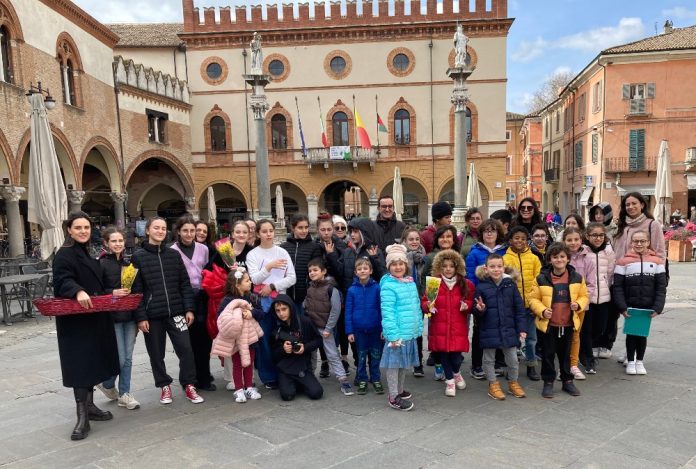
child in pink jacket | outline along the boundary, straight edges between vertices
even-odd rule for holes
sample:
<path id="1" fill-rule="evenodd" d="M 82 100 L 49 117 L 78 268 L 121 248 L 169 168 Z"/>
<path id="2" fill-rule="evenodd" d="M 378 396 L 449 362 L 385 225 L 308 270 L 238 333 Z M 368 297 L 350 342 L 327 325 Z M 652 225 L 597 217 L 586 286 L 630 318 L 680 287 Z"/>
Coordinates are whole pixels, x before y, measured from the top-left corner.
<path id="1" fill-rule="evenodd" d="M 255 355 L 255 343 L 258 342 L 263 333 L 258 321 L 264 314 L 252 292 L 252 284 L 249 275 L 243 267 L 239 267 L 229 273 L 225 287 L 225 297 L 220 304 L 217 321 L 219 332 L 213 343 L 211 355 L 218 355 L 232 360 L 232 375 L 234 386 L 234 395 L 236 403 L 244 403 L 249 399 L 256 400 L 262 397 L 253 384 L 253 367 Z"/>
<path id="2" fill-rule="evenodd" d="M 582 231 L 579 228 L 569 227 L 564 230 L 562 238 L 563 243 L 569 250 L 571 254 L 570 263 L 580 275 L 584 278 L 590 299 L 595 295 L 596 285 L 596 270 L 597 268 L 594 257 L 589 249 L 583 243 Z M 585 376 L 578 366 L 579 362 L 580 348 L 580 329 L 573 332 L 570 354 L 570 371 L 576 380 L 585 380 Z M 585 316 L 585 311 L 577 311 L 581 322 L 581 328 Z"/>

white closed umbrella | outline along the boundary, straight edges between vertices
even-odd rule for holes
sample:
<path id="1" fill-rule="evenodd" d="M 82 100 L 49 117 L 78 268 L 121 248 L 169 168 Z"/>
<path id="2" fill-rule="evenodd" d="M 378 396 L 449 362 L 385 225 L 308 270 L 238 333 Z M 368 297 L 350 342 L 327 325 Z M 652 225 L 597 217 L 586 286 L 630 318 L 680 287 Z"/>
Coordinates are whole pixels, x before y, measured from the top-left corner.
<path id="1" fill-rule="evenodd" d="M 211 223 L 216 223 L 217 217 L 216 201 L 215 199 L 213 186 L 209 186 L 207 192 L 207 200 L 208 208 L 207 206 L 208 216 L 208 221 Z"/>
<path id="2" fill-rule="evenodd" d="M 658 157 L 655 188 L 655 197 L 657 202 L 654 213 L 657 221 L 664 225 L 669 224 L 669 218 L 671 213 L 672 191 L 671 168 L 671 161 L 669 152 L 669 148 L 667 140 L 662 140 L 659 151 Z"/>
<path id="3" fill-rule="evenodd" d="M 276 219 L 277 223 L 279 223 L 281 227 L 284 227 L 285 215 L 284 206 L 282 186 L 279 183 L 276 187 L 275 197 L 276 199 Z"/>
<path id="4" fill-rule="evenodd" d="M 400 173 L 400 169 L 397 165 L 395 168 L 393 186 L 393 192 L 392 196 L 394 203 L 394 209 L 397 220 L 401 221 L 404 210 L 404 200 L 402 183 Z"/>
<path id="5" fill-rule="evenodd" d="M 472 207 L 481 208 L 482 202 L 477 176 L 475 171 L 475 167 L 474 163 L 470 163 L 470 172 L 468 180 L 467 192 L 466 205 L 469 208 L 474 208 Z"/>
<path id="6" fill-rule="evenodd" d="M 31 132 L 28 189 L 28 221 L 40 225 L 42 229 L 41 240 L 41 257 L 45 261 L 60 248 L 64 241 L 64 234 L 62 224 L 67 217 L 67 196 L 48 120 L 43 97 L 40 93 L 33 93 L 29 97 L 32 110 L 31 121 Z"/>

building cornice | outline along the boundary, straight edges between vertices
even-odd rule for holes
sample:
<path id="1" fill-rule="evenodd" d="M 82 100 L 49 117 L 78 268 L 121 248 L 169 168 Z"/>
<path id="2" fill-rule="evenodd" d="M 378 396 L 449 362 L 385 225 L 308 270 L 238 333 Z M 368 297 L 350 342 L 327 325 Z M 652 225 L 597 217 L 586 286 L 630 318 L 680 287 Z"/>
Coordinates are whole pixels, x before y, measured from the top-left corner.
<path id="1" fill-rule="evenodd" d="M 108 28 L 99 22 L 93 17 L 83 10 L 70 0 L 39 0 L 44 4 L 75 24 L 110 48 L 113 48 L 120 38 Z"/>
<path id="2" fill-rule="evenodd" d="M 119 83 L 118 88 L 119 92 L 143 99 L 152 102 L 165 105 L 185 112 L 190 112 L 192 105 L 164 96 L 137 88 L 123 83 Z"/>

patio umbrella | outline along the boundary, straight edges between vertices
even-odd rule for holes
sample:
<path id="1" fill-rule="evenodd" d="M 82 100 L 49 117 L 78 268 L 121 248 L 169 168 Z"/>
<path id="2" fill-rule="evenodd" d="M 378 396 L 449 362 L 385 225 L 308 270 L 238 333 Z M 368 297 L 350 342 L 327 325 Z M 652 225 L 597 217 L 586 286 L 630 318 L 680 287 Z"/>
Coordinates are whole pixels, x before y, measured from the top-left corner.
<path id="1" fill-rule="evenodd" d="M 211 223 L 216 223 L 217 215 L 216 203 L 215 199 L 213 186 L 209 186 L 207 191 L 208 213 L 208 221 Z"/>
<path id="2" fill-rule="evenodd" d="M 62 223 L 67 217 L 67 196 L 58 161 L 44 103 L 43 96 L 39 93 L 35 93 L 28 96 L 32 108 L 31 123 L 30 157 L 28 187 L 28 221 L 40 225 L 42 229 L 41 240 L 41 258 L 46 261 L 64 242 Z"/>
<path id="3" fill-rule="evenodd" d="M 400 173 L 400 169 L 397 165 L 395 168 L 393 186 L 393 192 L 392 196 L 394 201 L 394 209 L 397 219 L 397 220 L 401 221 L 404 210 L 404 203 L 403 190 L 401 178 Z"/>
<path id="4" fill-rule="evenodd" d="M 655 196 L 657 203 L 654 211 L 656 220 L 663 225 L 669 224 L 669 219 L 671 212 L 672 192 L 671 169 L 671 163 L 668 144 L 667 140 L 662 140 L 659 151 L 657 166 L 655 189 Z"/>
<path id="5" fill-rule="evenodd" d="M 474 207 L 479 208 L 482 204 L 481 196 L 478 181 L 478 179 L 476 175 L 474 163 L 470 163 L 470 172 L 468 180 L 466 206 L 470 208 Z"/>
<path id="6" fill-rule="evenodd" d="M 276 221 L 281 224 L 279 225 L 284 228 L 285 224 L 284 222 L 285 216 L 284 205 L 282 188 L 279 183 L 276 187 L 275 200 L 276 198 Z"/>

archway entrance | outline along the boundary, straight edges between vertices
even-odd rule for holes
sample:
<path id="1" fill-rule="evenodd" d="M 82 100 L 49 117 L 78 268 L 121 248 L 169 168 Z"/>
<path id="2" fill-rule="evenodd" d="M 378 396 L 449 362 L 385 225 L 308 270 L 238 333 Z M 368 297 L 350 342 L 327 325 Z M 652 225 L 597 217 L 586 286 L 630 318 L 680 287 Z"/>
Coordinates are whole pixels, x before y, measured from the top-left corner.
<path id="1" fill-rule="evenodd" d="M 286 221 L 286 226 L 289 226 L 289 219 L 295 214 L 300 213 L 306 215 L 308 214 L 308 206 L 306 196 L 300 187 L 287 181 L 279 181 L 271 184 L 271 207 L 273 218 L 277 220 L 276 205 L 276 188 L 279 184 L 282 187 L 284 210 Z"/>
<path id="2" fill-rule="evenodd" d="M 452 205 L 454 205 L 454 179 L 451 179 L 442 189 L 438 200 L 442 200 L 446 201 Z M 488 218 L 489 212 L 488 214 L 489 194 L 486 188 L 479 179 L 479 188 L 481 196 L 482 204 L 479 208 L 481 212 L 484 219 Z"/>
<path id="3" fill-rule="evenodd" d="M 234 221 L 246 218 L 248 209 L 243 193 L 236 187 L 227 183 L 212 183 L 215 200 L 216 208 L 217 231 L 220 236 L 226 236 L 230 231 Z M 210 221 L 208 213 L 208 188 L 205 188 L 199 197 L 200 204 L 199 209 L 199 214 L 200 218 Z"/>
<path id="4" fill-rule="evenodd" d="M 419 224 L 426 225 L 429 223 L 428 202 L 427 192 L 423 186 L 416 180 L 405 177 L 401 177 L 402 183 L 404 202 L 404 212 L 402 216 L 403 221 L 408 224 Z M 380 196 L 388 195 L 393 196 L 393 180 L 382 189 Z"/>
<path id="5" fill-rule="evenodd" d="M 369 214 L 368 195 L 362 187 L 352 181 L 343 180 L 332 183 L 325 188 L 320 196 L 318 204 L 320 210 L 325 210 L 332 214 L 338 214 L 346 218 L 351 218 L 354 216 L 362 216 L 367 217 Z"/>
<path id="6" fill-rule="evenodd" d="M 112 154 L 108 159 L 99 148 L 95 147 L 90 150 L 85 159 L 82 171 L 82 189 L 86 192 L 82 205 L 83 210 L 91 216 L 97 225 L 106 225 L 115 222 L 114 215 L 114 202 L 110 195 L 111 191 L 120 191 L 118 169 L 114 163 Z"/>

